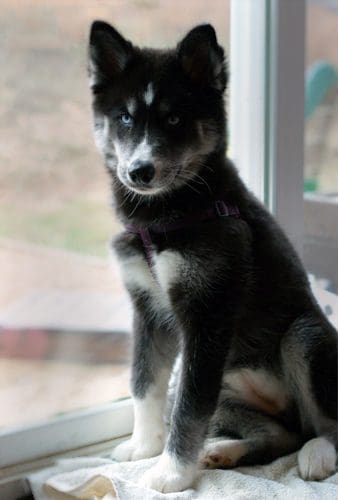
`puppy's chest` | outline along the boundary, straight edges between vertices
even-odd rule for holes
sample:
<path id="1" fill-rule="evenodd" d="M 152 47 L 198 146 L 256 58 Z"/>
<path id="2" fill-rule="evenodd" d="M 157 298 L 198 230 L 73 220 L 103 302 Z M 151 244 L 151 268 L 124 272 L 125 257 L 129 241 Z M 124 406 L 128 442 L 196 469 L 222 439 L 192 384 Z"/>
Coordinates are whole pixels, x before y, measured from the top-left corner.
<path id="1" fill-rule="evenodd" d="M 142 252 L 133 253 L 132 255 L 119 255 L 119 259 L 121 267 L 123 280 L 127 288 L 131 291 L 137 291 L 146 292 L 158 301 L 159 305 L 169 306 L 169 290 L 175 285 L 182 283 L 186 271 L 189 266 L 188 262 L 180 252 L 172 250 L 166 250 L 159 252 L 155 250 L 151 252 L 151 264 L 147 260 Z"/>

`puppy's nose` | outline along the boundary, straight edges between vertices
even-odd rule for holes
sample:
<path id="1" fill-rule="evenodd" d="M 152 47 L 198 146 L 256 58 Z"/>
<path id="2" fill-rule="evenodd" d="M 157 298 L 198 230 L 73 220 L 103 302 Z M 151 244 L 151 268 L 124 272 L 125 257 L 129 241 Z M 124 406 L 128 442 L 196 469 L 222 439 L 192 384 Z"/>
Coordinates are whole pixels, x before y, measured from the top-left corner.
<path id="1" fill-rule="evenodd" d="M 135 161 L 128 169 L 128 175 L 131 181 L 135 184 L 149 184 L 153 178 L 155 174 L 155 170 L 154 165 L 150 162 Z"/>

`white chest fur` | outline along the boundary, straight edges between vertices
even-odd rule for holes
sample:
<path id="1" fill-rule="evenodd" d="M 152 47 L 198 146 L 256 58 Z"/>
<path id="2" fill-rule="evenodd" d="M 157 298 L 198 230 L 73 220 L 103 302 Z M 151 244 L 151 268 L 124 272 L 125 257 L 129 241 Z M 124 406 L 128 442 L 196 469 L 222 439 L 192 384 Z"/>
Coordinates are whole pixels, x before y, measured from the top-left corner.
<path id="1" fill-rule="evenodd" d="M 158 253 L 154 252 L 153 256 L 153 265 L 151 270 L 143 255 L 135 255 L 120 259 L 123 279 L 126 285 L 130 289 L 139 289 L 155 295 L 159 297 L 161 301 L 165 301 L 168 305 L 168 292 L 170 288 L 179 278 L 182 272 L 184 264 L 184 260 L 180 253 L 168 250 Z"/>
<path id="2" fill-rule="evenodd" d="M 181 254 L 177 252 L 173 251 L 164 251 L 160 253 L 155 255 L 154 262 L 154 272 L 159 285 L 164 292 L 167 293 L 173 284 L 178 281 L 183 270 L 184 264 L 184 260 Z"/>

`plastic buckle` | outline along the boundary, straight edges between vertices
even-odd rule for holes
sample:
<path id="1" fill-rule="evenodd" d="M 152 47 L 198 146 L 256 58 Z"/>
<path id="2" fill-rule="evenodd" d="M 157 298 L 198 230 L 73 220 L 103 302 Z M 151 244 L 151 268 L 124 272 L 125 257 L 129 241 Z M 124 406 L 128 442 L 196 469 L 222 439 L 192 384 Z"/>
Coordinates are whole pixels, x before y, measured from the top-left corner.
<path id="1" fill-rule="evenodd" d="M 222 217 L 225 216 L 229 216 L 229 210 L 225 202 L 221 200 L 216 200 L 215 203 L 215 208 L 218 215 L 218 216 Z"/>

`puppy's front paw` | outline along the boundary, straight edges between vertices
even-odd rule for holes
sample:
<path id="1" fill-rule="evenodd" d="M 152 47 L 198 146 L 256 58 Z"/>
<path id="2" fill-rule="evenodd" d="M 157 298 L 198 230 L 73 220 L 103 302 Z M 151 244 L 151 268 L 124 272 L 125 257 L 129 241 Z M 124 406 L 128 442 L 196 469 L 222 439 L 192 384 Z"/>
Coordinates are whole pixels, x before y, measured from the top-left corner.
<path id="1" fill-rule="evenodd" d="M 115 460 L 120 462 L 127 461 L 134 461 L 142 459 L 149 458 L 159 455 L 163 451 L 164 441 L 164 435 L 156 435 L 143 440 L 132 438 L 122 443 L 115 448 L 112 453 L 111 457 Z"/>
<path id="2" fill-rule="evenodd" d="M 303 446 L 298 455 L 298 464 L 301 477 L 306 480 L 321 480 L 326 478 L 333 474 L 336 470 L 336 451 L 334 445 L 324 437 L 319 437 L 310 440 Z"/>
<path id="3" fill-rule="evenodd" d="M 144 487 L 150 488 L 164 493 L 177 492 L 187 489 L 191 486 L 195 478 L 195 466 L 191 465 L 183 465 L 178 463 L 166 453 L 163 453 L 160 458 L 157 464 L 146 472 L 141 479 L 140 484 Z"/>

